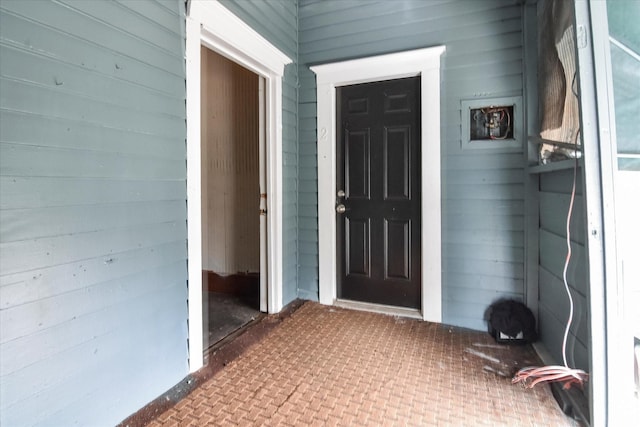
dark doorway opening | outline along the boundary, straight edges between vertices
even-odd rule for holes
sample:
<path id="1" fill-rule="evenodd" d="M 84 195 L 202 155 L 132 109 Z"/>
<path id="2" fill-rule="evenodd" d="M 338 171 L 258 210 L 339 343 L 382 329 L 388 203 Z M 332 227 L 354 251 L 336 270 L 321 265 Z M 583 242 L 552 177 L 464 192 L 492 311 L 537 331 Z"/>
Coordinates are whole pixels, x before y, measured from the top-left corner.
<path id="1" fill-rule="evenodd" d="M 259 318 L 261 314 L 259 308 L 260 299 L 259 288 L 259 274 L 239 274 L 227 276 L 223 276 L 214 272 L 203 271 L 203 282 L 207 287 L 205 294 L 207 301 L 203 304 L 208 308 L 207 324 L 204 329 L 208 334 L 208 347 L 204 350 L 210 350 L 220 343 L 226 338 Z"/>
<path id="2" fill-rule="evenodd" d="M 202 221 L 203 345 L 206 355 L 228 337 L 260 317 L 261 293 L 261 216 L 260 212 L 261 190 L 261 137 L 260 76 L 203 46 L 201 50 L 201 135 Z"/>

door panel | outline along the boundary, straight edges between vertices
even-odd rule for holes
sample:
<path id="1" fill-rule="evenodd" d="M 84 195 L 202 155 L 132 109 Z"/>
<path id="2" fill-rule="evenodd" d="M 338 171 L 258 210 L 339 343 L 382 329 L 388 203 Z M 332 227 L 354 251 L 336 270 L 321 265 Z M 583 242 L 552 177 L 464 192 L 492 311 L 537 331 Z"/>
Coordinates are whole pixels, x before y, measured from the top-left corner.
<path id="1" fill-rule="evenodd" d="M 345 231 L 346 245 L 348 248 L 348 259 L 346 259 L 347 265 L 347 274 L 350 276 L 356 275 L 370 277 L 370 224 L 367 218 L 358 219 L 352 218 L 345 218 Z"/>
<path id="2" fill-rule="evenodd" d="M 370 144 L 369 129 L 360 130 L 346 131 L 344 141 L 347 167 L 348 173 L 346 176 L 345 190 L 349 198 L 369 199 L 370 179 L 370 170 L 369 166 L 370 154 Z"/>
<path id="3" fill-rule="evenodd" d="M 410 280 L 410 268 L 411 264 L 410 257 L 410 231 L 411 221 L 402 219 L 385 219 L 385 258 L 385 279 L 393 279 Z"/>
<path id="4" fill-rule="evenodd" d="M 410 126 L 403 126 L 401 127 L 389 127 L 384 129 L 384 165 L 383 169 L 384 173 L 384 196 L 385 200 L 410 200 L 410 171 L 409 158 L 411 137 Z"/>
<path id="5" fill-rule="evenodd" d="M 337 89 L 337 172 L 336 205 L 344 204 L 344 212 L 337 214 L 338 298 L 396 306 L 419 308 L 421 303 L 420 244 L 420 77 L 342 87 Z M 344 190 L 344 196 L 340 196 L 339 190 Z"/>

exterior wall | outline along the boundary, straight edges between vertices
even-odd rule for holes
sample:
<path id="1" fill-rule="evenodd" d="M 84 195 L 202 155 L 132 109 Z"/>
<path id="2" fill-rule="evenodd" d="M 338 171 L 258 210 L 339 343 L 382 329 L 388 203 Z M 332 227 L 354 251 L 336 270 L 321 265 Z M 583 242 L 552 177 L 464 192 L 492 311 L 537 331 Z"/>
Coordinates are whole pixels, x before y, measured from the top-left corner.
<path id="1" fill-rule="evenodd" d="M 0 4 L 0 163 L 0 252 L 0 329 L 1 376 L 0 425 L 114 425 L 181 380 L 188 372 L 187 338 L 185 134 L 184 1 L 66 2 L 31 2 L 6 0 Z"/>
<path id="2" fill-rule="evenodd" d="M 498 0 L 429 2 L 421 1 L 338 1 L 301 0 L 299 6 L 300 85 L 299 208 L 299 285 L 301 297 L 318 299 L 316 103 L 315 75 L 307 68 L 312 65 L 445 44 L 446 51 L 442 58 L 441 95 L 443 225 L 443 322 L 478 329 L 485 329 L 484 312 L 493 301 L 501 297 L 524 298 L 524 155 L 522 149 L 500 150 L 493 149 L 477 150 L 462 149 L 462 133 L 461 100 L 523 95 L 523 59 L 522 8 L 518 1 L 508 2 Z"/>
<path id="3" fill-rule="evenodd" d="M 298 71 L 297 63 L 298 53 L 298 21 L 297 0 L 221 0 L 221 3 L 295 62 L 286 66 L 283 81 L 283 190 L 283 301 L 285 305 L 298 297 L 298 242 L 299 238 L 298 205 L 299 201 L 298 172 Z"/>
<path id="4" fill-rule="evenodd" d="M 566 223 L 572 187 L 573 169 L 541 173 L 539 191 L 539 291 L 538 324 L 541 342 L 555 363 L 562 364 L 562 342 L 569 314 L 569 302 L 563 281 L 563 270 L 567 253 L 566 234 Z M 567 346 L 567 361 L 570 366 L 589 371 L 589 314 L 587 264 L 585 241 L 587 235 L 581 173 L 579 168 L 576 195 L 573 210 L 570 232 L 572 252 L 571 260 L 567 272 L 567 279 L 574 303 L 574 316 Z"/>
<path id="5" fill-rule="evenodd" d="M 527 237 L 528 241 L 527 266 L 528 283 L 538 285 L 530 287 L 536 292 L 529 292 L 529 305 L 537 309 L 539 339 L 536 348 L 546 364 L 563 364 L 562 344 L 569 313 L 569 301 L 563 280 L 563 271 L 567 253 L 566 224 L 573 182 L 573 161 L 539 165 L 539 145 L 530 142 L 528 155 L 529 171 L 528 176 Z M 570 230 L 572 256 L 567 272 L 567 280 L 574 303 L 573 320 L 567 343 L 567 361 L 570 366 L 589 371 L 589 355 L 591 344 L 589 328 L 589 285 L 586 243 L 587 236 L 585 206 L 583 187 L 583 171 L 580 167 L 577 172 L 577 185 Z M 527 69 L 537 70 L 539 32 L 546 30 L 542 20 L 544 1 L 529 5 L 529 26 L 530 36 L 527 40 Z M 537 101 L 544 82 L 536 79 L 535 83 L 529 80 L 528 103 L 529 135 L 540 135 L 540 127 Z M 533 73 L 531 78 L 538 78 Z"/>

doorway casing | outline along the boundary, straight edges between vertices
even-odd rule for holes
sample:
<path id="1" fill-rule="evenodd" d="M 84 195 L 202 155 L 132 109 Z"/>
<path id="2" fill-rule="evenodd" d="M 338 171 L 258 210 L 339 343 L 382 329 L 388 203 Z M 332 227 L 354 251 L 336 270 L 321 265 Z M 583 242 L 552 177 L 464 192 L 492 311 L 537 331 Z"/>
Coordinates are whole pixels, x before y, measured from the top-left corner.
<path id="1" fill-rule="evenodd" d="M 188 253 L 188 329 L 189 371 L 193 372 L 203 367 L 202 260 L 201 171 L 201 121 L 200 117 L 201 99 L 201 45 L 209 48 L 259 75 L 264 81 L 264 107 L 267 207 L 266 254 L 261 253 L 261 260 L 266 257 L 266 298 L 261 304 L 261 310 L 275 313 L 282 309 L 282 184 L 282 80 L 285 65 L 293 61 L 218 2 L 191 1 L 187 10 L 186 29 L 186 98 L 187 120 L 187 191 Z M 256 201 L 256 220 L 258 216 L 258 201 Z"/>
<path id="2" fill-rule="evenodd" d="M 331 305 L 336 303 L 337 287 L 336 218 L 336 87 L 416 76 L 421 76 L 421 180 L 422 190 L 421 213 L 422 228 L 421 239 L 422 258 L 421 297 L 421 315 L 424 321 L 442 322 L 441 249 L 440 102 L 440 57 L 445 50 L 444 46 L 426 48 L 315 66 L 310 69 L 316 74 L 317 90 L 318 231 L 319 239 L 319 299 L 322 304 Z"/>

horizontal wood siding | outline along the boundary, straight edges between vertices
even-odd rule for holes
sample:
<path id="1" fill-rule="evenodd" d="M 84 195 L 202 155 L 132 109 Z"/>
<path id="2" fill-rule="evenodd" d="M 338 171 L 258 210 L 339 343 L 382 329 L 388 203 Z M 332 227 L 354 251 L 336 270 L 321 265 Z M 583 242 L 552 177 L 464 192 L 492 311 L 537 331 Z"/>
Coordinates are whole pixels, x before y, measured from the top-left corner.
<path id="1" fill-rule="evenodd" d="M 0 425 L 114 425 L 181 380 L 188 373 L 187 322 L 184 12 L 184 1 L 145 1 L 83 2 L 65 1 L 1 1 L 0 6 L 0 290 L 0 354 Z"/>
<path id="2" fill-rule="evenodd" d="M 293 63 L 286 66 L 283 81 L 283 188 L 283 298 L 285 305 L 298 297 L 298 250 L 299 231 L 298 208 L 299 204 L 298 159 L 298 69 L 297 65 L 298 53 L 298 8 L 296 0 L 221 0 L 221 3 L 276 47 L 292 59 Z"/>
<path id="3" fill-rule="evenodd" d="M 563 279 L 563 272 L 567 254 L 566 231 L 566 224 L 571 195 L 573 176 L 573 170 L 562 170 L 540 174 L 539 197 L 539 311 L 538 315 L 541 342 L 557 364 L 563 364 L 562 344 L 570 307 Z M 567 280 L 574 304 L 574 316 L 567 344 L 567 360 L 569 365 L 588 371 L 590 342 L 588 325 L 589 321 L 587 258 L 585 243 L 586 235 L 584 204 L 581 173 L 578 169 L 577 189 L 573 208 L 570 231 L 572 256 L 567 270 Z"/>
<path id="4" fill-rule="evenodd" d="M 299 149 L 300 187 L 299 205 L 300 279 L 301 295 L 318 297 L 316 114 L 315 75 L 307 68 L 312 65 L 445 44 L 446 51 L 442 58 L 441 83 L 442 183 L 443 207 L 443 319 L 446 323 L 485 330 L 484 312 L 493 301 L 501 297 L 524 298 L 524 158 L 522 150 L 462 150 L 461 100 L 523 95 L 522 9 L 519 1 L 490 0 L 432 1 L 409 1 L 301 0 L 299 8 L 300 20 L 300 145 Z"/>

